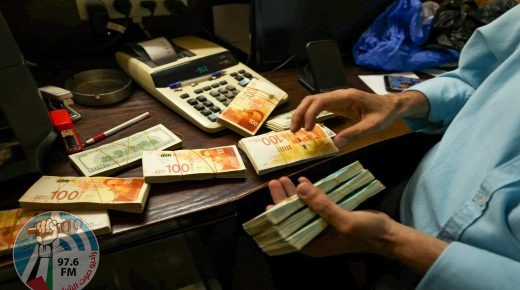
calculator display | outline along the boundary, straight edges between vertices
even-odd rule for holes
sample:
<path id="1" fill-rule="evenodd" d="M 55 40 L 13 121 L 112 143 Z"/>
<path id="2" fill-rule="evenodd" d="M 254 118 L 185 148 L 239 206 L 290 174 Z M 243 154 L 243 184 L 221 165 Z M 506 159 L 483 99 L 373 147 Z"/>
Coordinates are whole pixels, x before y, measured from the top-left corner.
<path id="1" fill-rule="evenodd" d="M 238 62 L 234 56 L 228 51 L 204 57 L 174 66 L 152 73 L 152 78 L 156 87 L 166 87 L 172 83 L 191 79 L 216 72 L 238 64 Z"/>

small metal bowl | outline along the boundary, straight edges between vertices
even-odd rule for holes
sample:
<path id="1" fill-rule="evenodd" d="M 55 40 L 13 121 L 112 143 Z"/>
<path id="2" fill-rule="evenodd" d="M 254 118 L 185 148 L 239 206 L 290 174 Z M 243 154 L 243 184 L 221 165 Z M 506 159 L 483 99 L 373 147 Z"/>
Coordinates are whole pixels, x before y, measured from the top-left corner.
<path id="1" fill-rule="evenodd" d="M 132 94 L 132 81 L 130 77 L 120 70 L 110 69 L 94 69 L 75 74 L 66 81 L 65 88 L 72 92 L 74 102 L 82 105 L 93 106 L 99 106 L 113 104 L 126 99 Z"/>

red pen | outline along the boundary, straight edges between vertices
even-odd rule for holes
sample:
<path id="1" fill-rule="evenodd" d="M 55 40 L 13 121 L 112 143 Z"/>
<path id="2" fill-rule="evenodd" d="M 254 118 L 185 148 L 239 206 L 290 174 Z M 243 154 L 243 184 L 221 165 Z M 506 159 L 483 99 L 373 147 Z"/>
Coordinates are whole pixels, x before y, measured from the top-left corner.
<path id="1" fill-rule="evenodd" d="M 130 126 L 148 117 L 149 115 L 149 111 L 138 116 L 119 125 L 113 128 L 99 134 L 89 139 L 85 142 L 85 146 L 88 145 L 92 144 L 95 142 L 102 140 L 108 136 L 109 136 Z"/>

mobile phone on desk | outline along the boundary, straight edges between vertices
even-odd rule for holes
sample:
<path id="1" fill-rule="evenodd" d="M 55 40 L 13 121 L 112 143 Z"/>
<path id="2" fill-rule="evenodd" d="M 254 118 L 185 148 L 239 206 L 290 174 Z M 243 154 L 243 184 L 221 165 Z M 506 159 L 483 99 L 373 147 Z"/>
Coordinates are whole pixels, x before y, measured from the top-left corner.
<path id="1" fill-rule="evenodd" d="M 385 87 L 388 92 L 400 92 L 411 87 L 412 86 L 419 83 L 423 81 L 423 80 L 416 78 L 407 77 L 394 75 L 385 75 L 384 77 Z"/>
<path id="2" fill-rule="evenodd" d="M 325 92 L 348 87 L 346 79 L 346 75 L 340 53 L 337 44 L 335 40 L 320 40 L 307 43 L 306 48 L 308 63 L 306 67 L 306 72 L 298 79 L 302 84 L 311 91 L 315 93 Z"/>

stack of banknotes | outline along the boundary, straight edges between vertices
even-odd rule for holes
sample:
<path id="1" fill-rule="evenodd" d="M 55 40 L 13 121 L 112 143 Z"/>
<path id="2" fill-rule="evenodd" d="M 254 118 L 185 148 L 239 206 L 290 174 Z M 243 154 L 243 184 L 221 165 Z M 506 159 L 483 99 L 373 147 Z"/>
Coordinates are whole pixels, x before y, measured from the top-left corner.
<path id="1" fill-rule="evenodd" d="M 143 175 L 146 183 L 160 183 L 173 182 L 183 180 L 200 180 L 214 178 L 245 178 L 246 169 L 240 154 L 235 144 L 227 146 L 204 149 L 180 150 L 170 151 L 145 151 L 142 158 L 143 166 Z"/>
<path id="2" fill-rule="evenodd" d="M 160 124 L 130 136 L 92 149 L 69 155 L 69 159 L 71 160 L 74 167 L 86 176 L 108 176 L 118 171 L 127 167 L 138 163 L 141 159 L 143 152 L 149 150 L 156 150 L 175 149 L 182 146 L 182 139 L 169 130 L 164 125 Z"/>
<path id="3" fill-rule="evenodd" d="M 273 131 L 281 131 L 290 129 L 291 121 L 294 110 L 279 115 L 273 116 L 267 119 L 265 123 L 265 127 Z M 328 119 L 333 118 L 336 116 L 335 114 L 327 111 L 321 111 L 316 117 L 316 122 L 322 122 Z"/>
<path id="4" fill-rule="evenodd" d="M 251 236 L 265 253 L 272 256 L 285 254 L 301 250 L 327 227 L 327 223 L 299 199 L 297 195 L 294 195 L 275 205 L 258 216 L 243 224 L 244 230 Z M 367 199 L 386 188 L 366 169 L 357 161 L 314 183 L 318 188 L 327 193 L 330 199 L 346 210 L 352 210 Z"/>
<path id="5" fill-rule="evenodd" d="M 150 188 L 150 185 L 144 182 L 144 178 L 126 178 L 104 177 L 73 177 L 43 176 L 25 192 L 19 200 L 20 206 L 25 209 L 67 210 L 104 210 L 108 209 L 136 213 L 141 213 L 144 209 Z"/>
<path id="6" fill-rule="evenodd" d="M 295 133 L 288 130 L 277 132 L 273 132 L 251 137 L 243 138 L 238 142 L 238 147 L 245 152 L 258 175 L 264 174 L 281 168 L 298 164 L 320 158 L 328 157 L 336 154 L 339 150 L 335 145 L 323 126 L 317 124 L 310 132 L 303 129 Z"/>
<path id="7" fill-rule="evenodd" d="M 18 234 L 20 230 L 30 219 L 39 214 L 45 212 L 44 210 L 31 210 L 18 208 L 15 209 L 0 211 L 0 255 L 11 253 Z M 70 213 L 78 217 L 82 220 L 87 223 L 96 236 L 98 236 L 111 233 L 111 226 L 108 213 L 106 210 L 100 210 L 96 211 L 71 211 Z"/>
<path id="8" fill-rule="evenodd" d="M 278 104 L 287 97 L 287 93 L 280 89 L 268 83 L 253 78 L 235 97 L 231 103 L 222 111 L 218 118 L 218 122 L 245 137 L 255 135 Z"/>

